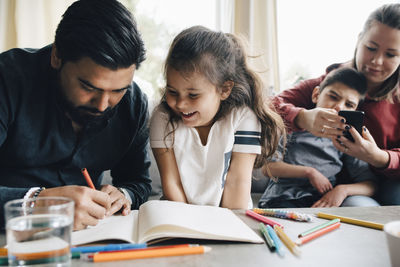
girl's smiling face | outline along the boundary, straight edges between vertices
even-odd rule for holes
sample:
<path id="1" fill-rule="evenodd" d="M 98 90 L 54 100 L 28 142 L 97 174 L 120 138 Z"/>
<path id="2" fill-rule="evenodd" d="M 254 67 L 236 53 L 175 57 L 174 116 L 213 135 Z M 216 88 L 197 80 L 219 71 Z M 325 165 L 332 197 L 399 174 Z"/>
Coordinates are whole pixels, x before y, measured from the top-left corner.
<path id="1" fill-rule="evenodd" d="M 195 72 L 185 76 L 180 72 L 169 66 L 166 73 L 167 83 L 165 95 L 167 104 L 182 120 L 185 125 L 189 127 L 196 127 L 213 126 L 214 118 L 218 111 L 222 100 L 226 99 L 230 93 L 224 92 L 208 81 L 205 76 L 197 72 Z"/>

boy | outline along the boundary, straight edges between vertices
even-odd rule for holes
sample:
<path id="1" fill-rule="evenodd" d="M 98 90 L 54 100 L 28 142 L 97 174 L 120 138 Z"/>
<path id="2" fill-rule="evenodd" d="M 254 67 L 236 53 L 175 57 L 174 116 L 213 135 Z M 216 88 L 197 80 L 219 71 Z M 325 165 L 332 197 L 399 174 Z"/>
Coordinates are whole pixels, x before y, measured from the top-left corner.
<path id="1" fill-rule="evenodd" d="M 321 207 L 344 206 L 378 206 L 379 204 L 369 196 L 373 195 L 375 188 L 374 181 L 376 177 L 369 169 L 368 164 L 341 152 L 336 149 L 330 139 L 317 137 L 305 131 L 289 133 L 287 148 L 282 161 L 272 162 L 263 167 L 263 172 L 266 176 L 268 167 L 271 175 L 280 179 L 276 181 L 270 180 L 264 193 L 259 202 L 259 208 Z M 315 88 L 312 95 L 312 100 L 318 108 L 329 109 L 333 112 L 338 112 L 342 110 L 356 110 L 359 103 L 365 96 L 367 90 L 365 77 L 354 69 L 343 68 L 332 72 L 325 78 L 320 87 Z M 347 170 L 353 183 L 336 185 L 336 176 L 344 166 Z M 278 153 L 282 153 L 281 146 Z"/>

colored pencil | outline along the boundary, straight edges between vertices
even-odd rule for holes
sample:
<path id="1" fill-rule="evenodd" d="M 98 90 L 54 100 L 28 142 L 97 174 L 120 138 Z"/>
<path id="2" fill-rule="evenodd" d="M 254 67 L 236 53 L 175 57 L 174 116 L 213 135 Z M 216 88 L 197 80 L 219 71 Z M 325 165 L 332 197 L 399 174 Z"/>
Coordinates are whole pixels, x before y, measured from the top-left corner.
<path id="1" fill-rule="evenodd" d="M 301 254 L 301 252 L 297 245 L 285 234 L 282 228 L 275 224 L 274 229 L 279 237 L 289 250 L 296 256 L 300 256 Z"/>
<path id="2" fill-rule="evenodd" d="M 276 246 L 275 246 L 274 242 L 266 229 L 266 226 L 262 223 L 260 223 L 259 226 L 259 228 L 263 235 L 269 248 L 272 252 L 276 250 Z"/>
<path id="3" fill-rule="evenodd" d="M 253 211 L 258 214 L 266 216 L 270 216 L 274 217 L 287 219 L 305 222 L 309 222 L 313 221 L 313 215 L 287 210 L 273 209 L 266 209 L 254 208 Z"/>
<path id="4" fill-rule="evenodd" d="M 0 266 L 8 266 L 8 257 L 1 256 L 0 259 Z"/>
<path id="5" fill-rule="evenodd" d="M 194 254 L 201 254 L 209 252 L 211 249 L 210 247 L 202 246 L 192 246 L 188 247 L 164 248 L 149 250 L 145 250 L 125 252 L 123 251 L 118 252 L 102 253 L 98 253 L 93 255 L 92 262 L 102 262 L 111 261 L 128 260 L 148 258 L 162 257 L 177 256 L 189 255 Z"/>
<path id="6" fill-rule="evenodd" d="M 8 259 L 8 252 L 7 248 L 0 248 L 0 259 L 4 259 L 4 257 L 7 261 Z M 72 252 L 71 250 L 71 258 L 74 259 L 79 259 L 81 254 L 80 252 Z M 0 264 L 1 266 L 1 262 Z"/>
<path id="7" fill-rule="evenodd" d="M 125 249 L 122 251 L 126 252 L 131 251 L 135 251 L 152 250 L 157 249 L 174 248 L 183 247 L 200 246 L 197 244 L 177 244 L 179 245 L 174 245 L 156 246 L 143 248 L 133 249 Z M 108 253 L 119 252 L 117 251 L 102 251 L 97 253 L 100 253 L 98 254 Z M 90 254 L 88 258 L 94 257 L 93 256 L 94 254 Z M 123 250 L 118 250 L 121 251 Z"/>
<path id="8" fill-rule="evenodd" d="M 86 168 L 82 168 L 81 171 L 87 183 L 90 188 L 95 189 L 95 187 L 89 174 Z"/>
<path id="9" fill-rule="evenodd" d="M 345 217 L 330 214 L 319 212 L 321 213 L 317 213 L 317 217 L 327 219 L 333 219 L 338 218 L 342 222 L 357 225 L 365 227 L 373 228 L 374 229 L 383 230 L 383 224 L 367 221 Z"/>
<path id="10" fill-rule="evenodd" d="M 262 215 L 260 215 L 251 210 L 246 210 L 246 215 L 247 215 L 256 219 L 264 223 L 272 226 L 272 227 L 276 225 L 280 226 L 282 228 L 284 227 L 279 223 L 266 217 Z"/>
<path id="11" fill-rule="evenodd" d="M 63 257 L 67 254 L 70 258 L 70 254 L 69 247 L 65 247 L 65 248 L 48 251 L 29 253 L 13 253 L 11 254 L 19 260 L 26 260 L 24 261 L 33 260 L 38 260 L 46 258 Z"/>
<path id="12" fill-rule="evenodd" d="M 340 219 L 336 218 L 337 219 L 334 219 L 319 225 L 312 228 L 306 231 L 299 234 L 298 237 L 303 237 L 312 233 L 328 226 L 335 223 L 340 222 Z"/>
<path id="13" fill-rule="evenodd" d="M 72 247 L 70 252 L 90 253 L 100 252 L 107 251 L 117 251 L 131 249 L 138 249 L 145 248 L 147 247 L 146 243 L 131 244 L 126 243 L 122 244 L 110 244 L 106 245 L 90 246 Z"/>
<path id="14" fill-rule="evenodd" d="M 268 233 L 274 242 L 276 248 L 276 252 L 277 252 L 279 256 L 284 257 L 285 255 L 285 251 L 283 247 L 283 245 L 276 233 L 270 225 L 266 225 L 266 228 Z"/>
<path id="15" fill-rule="evenodd" d="M 340 227 L 340 222 L 336 222 L 332 224 L 320 229 L 309 234 L 305 236 L 299 238 L 296 242 L 296 244 L 301 245 L 306 243 L 314 239 L 331 231 Z"/>
<path id="16" fill-rule="evenodd" d="M 0 250 L 0 256 L 8 256 L 8 252 L 7 248 L 1 247 Z"/>

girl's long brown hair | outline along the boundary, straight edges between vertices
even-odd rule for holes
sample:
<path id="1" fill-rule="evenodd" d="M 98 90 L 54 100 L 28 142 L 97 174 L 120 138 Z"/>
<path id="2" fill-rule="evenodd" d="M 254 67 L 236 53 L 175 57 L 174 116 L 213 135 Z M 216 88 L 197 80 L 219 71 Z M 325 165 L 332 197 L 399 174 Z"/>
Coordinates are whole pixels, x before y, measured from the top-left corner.
<path id="1" fill-rule="evenodd" d="M 164 70 L 165 75 L 168 68 L 172 68 L 178 71 L 185 76 L 189 75 L 195 72 L 200 73 L 203 75 L 220 90 L 226 81 L 232 81 L 234 84 L 230 96 L 225 100 L 221 102 L 221 106 L 214 119 L 215 121 L 223 117 L 230 112 L 233 108 L 246 106 L 253 110 L 261 123 L 261 137 L 262 153 L 256 158 L 255 167 L 261 167 L 275 152 L 281 137 L 285 138 L 285 127 L 282 119 L 271 107 L 269 100 L 263 97 L 264 86 L 257 73 L 250 69 L 247 63 L 247 56 L 244 46 L 239 38 L 232 34 L 220 32 L 216 32 L 201 26 L 194 26 L 183 31 L 175 37 L 171 46 L 165 63 Z M 176 123 L 179 119 L 176 115 L 167 105 L 164 94 L 162 104 L 169 113 L 170 123 L 173 129 L 172 134 L 176 128 Z"/>

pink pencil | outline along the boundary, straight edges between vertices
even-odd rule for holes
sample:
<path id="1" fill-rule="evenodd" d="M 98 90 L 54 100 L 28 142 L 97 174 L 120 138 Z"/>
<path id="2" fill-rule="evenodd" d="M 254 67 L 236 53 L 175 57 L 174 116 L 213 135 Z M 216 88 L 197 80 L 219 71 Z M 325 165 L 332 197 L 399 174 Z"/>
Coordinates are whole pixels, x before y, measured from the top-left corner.
<path id="1" fill-rule="evenodd" d="M 274 225 L 277 225 L 283 229 L 283 226 L 281 224 L 266 217 L 256 213 L 251 210 L 246 210 L 246 215 L 247 215 L 256 219 L 262 222 L 271 226 L 272 227 L 274 227 Z"/>

